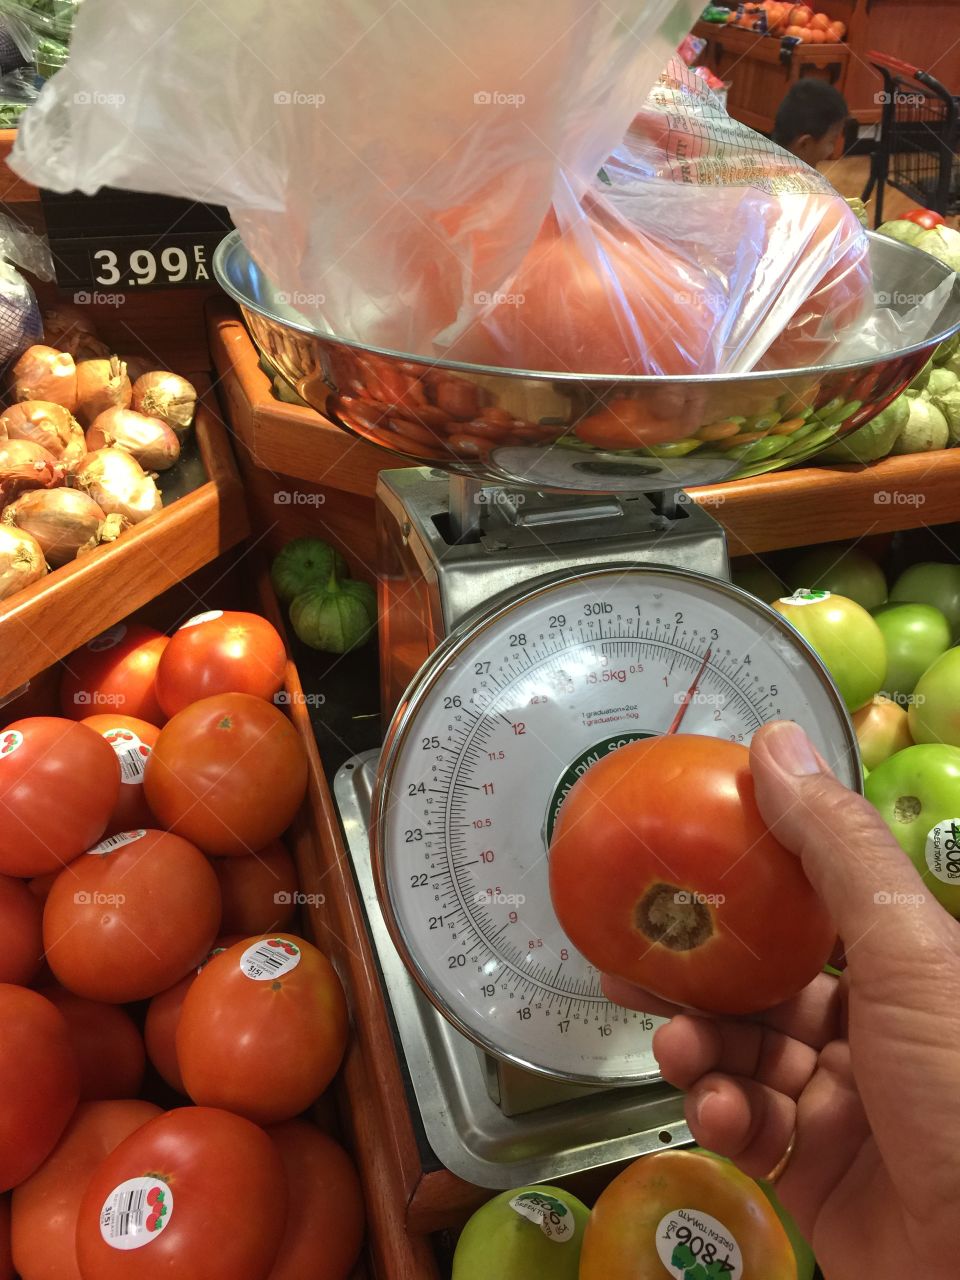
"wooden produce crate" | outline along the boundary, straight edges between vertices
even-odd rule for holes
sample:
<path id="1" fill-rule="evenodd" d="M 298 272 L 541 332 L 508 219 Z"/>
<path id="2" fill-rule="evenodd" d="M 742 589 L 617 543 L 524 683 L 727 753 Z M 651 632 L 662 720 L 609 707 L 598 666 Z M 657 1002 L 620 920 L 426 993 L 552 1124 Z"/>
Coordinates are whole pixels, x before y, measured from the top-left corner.
<path id="1" fill-rule="evenodd" d="M 114 543 L 104 545 L 58 569 L 0 604 L 0 700 L 41 671 L 192 573 L 247 536 L 249 524 L 240 478 L 232 455 L 229 438 L 215 406 L 205 377 L 190 376 L 201 392 L 195 426 L 200 484 L 124 534 Z"/>

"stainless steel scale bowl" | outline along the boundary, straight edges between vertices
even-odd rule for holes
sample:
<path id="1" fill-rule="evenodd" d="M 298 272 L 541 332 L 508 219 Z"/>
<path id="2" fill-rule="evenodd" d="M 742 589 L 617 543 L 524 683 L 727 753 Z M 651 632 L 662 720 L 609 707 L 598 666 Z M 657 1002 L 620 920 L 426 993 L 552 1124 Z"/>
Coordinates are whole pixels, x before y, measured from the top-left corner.
<path id="1" fill-rule="evenodd" d="M 412 1089 L 429 1145 L 448 1169 L 481 1186 L 513 1187 L 619 1161 L 688 1139 L 680 1096 L 660 1080 L 649 1042 L 660 1019 L 612 1007 L 601 995 L 598 975 L 569 945 L 552 911 L 546 876 L 549 830 L 571 784 L 595 759 L 640 737 L 664 733 L 683 707 L 682 729 L 745 742 L 768 720 L 789 717 L 804 725 L 840 778 L 857 789 L 861 775 L 855 735 L 841 700 L 817 656 L 779 614 L 731 584 L 723 529 L 681 488 L 775 470 L 814 456 L 823 446 L 865 423 L 912 380 L 938 343 L 960 326 L 960 285 L 925 342 L 882 358 L 840 366 L 733 377 L 612 379 L 477 367 L 370 349 L 323 332 L 286 306 L 232 234 L 214 255 L 216 279 L 236 300 L 263 355 L 306 401 L 351 432 L 398 455 L 405 469 L 381 472 L 377 487 L 378 579 L 385 749 L 348 760 L 335 778 L 336 799 Z M 890 298 L 933 290 L 950 274 L 942 264 L 902 244 L 871 236 L 875 284 Z M 658 445 L 614 450 L 589 445 L 597 422 L 657 425 Z"/>

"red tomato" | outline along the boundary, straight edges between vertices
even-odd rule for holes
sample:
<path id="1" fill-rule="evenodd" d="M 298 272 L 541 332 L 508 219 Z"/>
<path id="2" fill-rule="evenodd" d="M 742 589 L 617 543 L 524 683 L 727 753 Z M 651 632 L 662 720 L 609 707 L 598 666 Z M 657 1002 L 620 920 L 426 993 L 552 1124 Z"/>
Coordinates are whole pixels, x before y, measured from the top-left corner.
<path id="1" fill-rule="evenodd" d="M 599 970 L 625 978 L 673 1002 L 716 1013 L 743 1014 L 765 1009 L 793 996 L 820 972 L 832 952 L 835 934 L 830 918 L 803 874 L 800 860 L 784 849 L 765 826 L 756 805 L 747 748 L 722 739 L 682 734 L 638 740 L 599 760 L 575 783 L 561 808 L 550 846 L 550 889 L 558 919 L 572 942 Z"/>
<path id="2" fill-rule="evenodd" d="M 276 629 L 265 619 L 253 613 L 213 611 L 190 619 L 172 636 L 160 662 L 157 673 L 157 692 L 161 705 L 168 716 L 172 716 L 198 700 L 225 693 L 244 693 L 270 701 L 283 686 L 286 663 L 285 646 Z"/>
<path id="3" fill-rule="evenodd" d="M 189 842 L 165 832 L 143 829 L 110 838 L 104 851 L 87 853 L 57 878 L 44 907 L 43 930 L 48 962 L 58 981 L 69 990 L 90 999 L 118 1003 L 148 998 L 170 986 L 203 959 L 216 935 L 220 916 L 219 887 L 208 860 Z"/>
<path id="4" fill-rule="evenodd" d="M 304 798 L 307 781 L 307 756 L 296 729 L 278 709 L 260 698 L 232 693 L 204 699 L 175 715 L 162 731 L 148 762 L 144 785 L 149 806 L 163 826 L 189 839 L 210 855 L 249 854 L 266 846 L 287 828 Z"/>
<path id="5" fill-rule="evenodd" d="M 282 928 L 289 924 L 295 914 L 298 877 L 292 857 L 280 841 L 274 841 L 256 853 L 245 856 L 213 859 L 212 864 L 220 884 L 222 905 L 221 929 L 248 936 Z"/>
<path id="6" fill-rule="evenodd" d="M 68 718 L 79 720 L 91 714 L 112 711 L 160 725 L 164 724 L 165 717 L 156 698 L 155 685 L 156 670 L 161 656 L 168 643 L 168 637 L 153 629 L 134 622 L 119 623 L 96 637 L 63 661 L 64 671 L 60 695 L 62 714 Z"/>
<path id="7" fill-rule="evenodd" d="M 42 904 L 46 899 L 52 886 L 59 874 L 59 869 L 32 878 L 26 882 L 30 892 Z"/>
<path id="8" fill-rule="evenodd" d="M 145 1052 L 143 1039 L 135 1023 L 126 1011 L 114 1005 L 88 1000 L 58 987 L 43 987 L 40 993 L 59 1009 L 67 1023 L 80 1071 L 80 1101 L 133 1098 L 139 1094 L 145 1070 Z"/>
<path id="9" fill-rule="evenodd" d="M 10 1199 L 8 1195 L 0 1196 L 0 1280 L 16 1280 L 11 1251 L 11 1212 Z"/>
<path id="10" fill-rule="evenodd" d="M 81 1202 L 77 1230 L 77 1253 L 83 1280 L 266 1280 L 283 1235 L 287 1205 L 286 1180 L 278 1151 L 264 1131 L 243 1118 L 216 1109 L 184 1107 L 154 1118 L 121 1143 L 95 1170 Z M 128 1219 L 112 1208 L 123 1191 L 143 1191 L 143 1204 Z M 112 1226 L 100 1226 L 107 1211 Z"/>
<path id="11" fill-rule="evenodd" d="M 37 1171 L 14 1191 L 12 1218 L 14 1259 L 22 1280 L 82 1280 L 76 1254 L 76 1229 L 82 1191 L 92 1174 L 117 1145 L 147 1122 L 162 1114 L 158 1106 L 139 1100 L 81 1102 L 54 1151 Z"/>
<path id="12" fill-rule="evenodd" d="M 912 222 L 928 230 L 945 224 L 945 219 L 938 213 L 931 210 L 918 208 L 910 210 L 900 215 L 902 219 Z"/>
<path id="13" fill-rule="evenodd" d="M 55 717 L 39 717 L 15 722 L 0 734 L 0 873 L 31 877 L 63 866 L 93 845 L 101 837 L 120 790 L 120 768 L 113 750 L 98 735 L 85 726 Z"/>
<path id="14" fill-rule="evenodd" d="M 181 1077 L 176 1051 L 176 1032 L 183 1002 L 187 992 L 204 965 L 213 957 L 242 939 L 232 935 L 218 938 L 202 964 L 171 987 L 153 997 L 147 1011 L 144 1028 L 144 1037 L 147 1054 L 154 1067 L 165 1082 L 182 1094 L 187 1094 Z"/>
<path id="15" fill-rule="evenodd" d="M 279 1151 L 286 1173 L 289 1197 L 289 1206 L 285 1234 L 268 1280 L 348 1280 L 358 1259 L 364 1236 L 365 1214 L 361 1184 L 352 1160 L 338 1143 L 308 1122 L 293 1120 L 267 1130 Z"/>
<path id="16" fill-rule="evenodd" d="M 33 1173 L 53 1148 L 75 1108 L 79 1097 L 79 1071 L 66 1022 L 52 1004 L 31 989 L 0 983 L 0 1099 L 0 1192 L 15 1186 Z"/>
<path id="17" fill-rule="evenodd" d="M 110 713 L 88 716 L 82 723 L 96 731 L 111 745 L 117 756 L 121 770 L 121 782 L 118 799 L 106 827 L 106 835 L 137 828 L 154 826 L 155 822 L 143 793 L 143 778 L 147 759 L 160 733 L 160 729 L 145 720 Z"/>
<path id="18" fill-rule="evenodd" d="M 4 940 L 0 949 L 0 982 L 28 986 L 39 970 L 43 952 L 41 927 L 42 911 L 41 902 L 23 881 L 0 874 L 0 936 Z"/>
<path id="19" fill-rule="evenodd" d="M 176 1038 L 178 1062 L 188 1094 L 197 1104 L 221 1107 L 265 1124 L 292 1118 L 307 1108 L 330 1083 L 342 1059 L 348 1035 L 347 1008 L 338 976 L 324 955 L 310 944 L 287 933 L 239 942 L 209 962 L 190 988 L 184 1001 Z"/>

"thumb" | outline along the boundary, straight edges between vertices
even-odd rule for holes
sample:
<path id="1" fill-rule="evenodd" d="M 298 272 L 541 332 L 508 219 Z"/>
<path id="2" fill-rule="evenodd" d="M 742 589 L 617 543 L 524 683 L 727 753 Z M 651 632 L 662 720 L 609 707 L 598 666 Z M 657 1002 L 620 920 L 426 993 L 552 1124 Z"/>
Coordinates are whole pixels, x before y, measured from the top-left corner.
<path id="1" fill-rule="evenodd" d="M 798 724 L 776 721 L 761 728 L 752 739 L 750 761 L 758 806 L 764 820 L 785 847 L 800 857 L 805 874 L 832 917 L 842 941 L 851 974 L 867 963 L 871 980 L 903 972 L 904 955 L 915 955 L 928 944 L 951 953 L 956 945 L 956 925 L 938 903 L 873 806 L 838 782 Z"/>

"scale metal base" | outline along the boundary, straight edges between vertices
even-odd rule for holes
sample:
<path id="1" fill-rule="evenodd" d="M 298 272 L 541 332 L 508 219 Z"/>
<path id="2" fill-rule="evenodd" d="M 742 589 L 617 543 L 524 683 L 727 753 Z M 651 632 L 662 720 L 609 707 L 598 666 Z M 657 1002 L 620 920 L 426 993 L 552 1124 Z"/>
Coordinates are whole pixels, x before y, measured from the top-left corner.
<path id="1" fill-rule="evenodd" d="M 418 989 L 392 943 L 378 902 L 370 859 L 369 814 L 379 752 L 373 751 L 354 757 L 339 770 L 334 781 L 334 793 L 398 1037 L 427 1138 L 438 1159 L 455 1175 L 473 1184 L 498 1190 L 558 1179 L 587 1169 L 633 1159 L 668 1145 L 680 1145 L 693 1141 L 683 1117 L 683 1097 L 656 1077 L 637 1087 L 597 1090 L 549 1081 L 489 1057 L 452 1027 Z"/>

